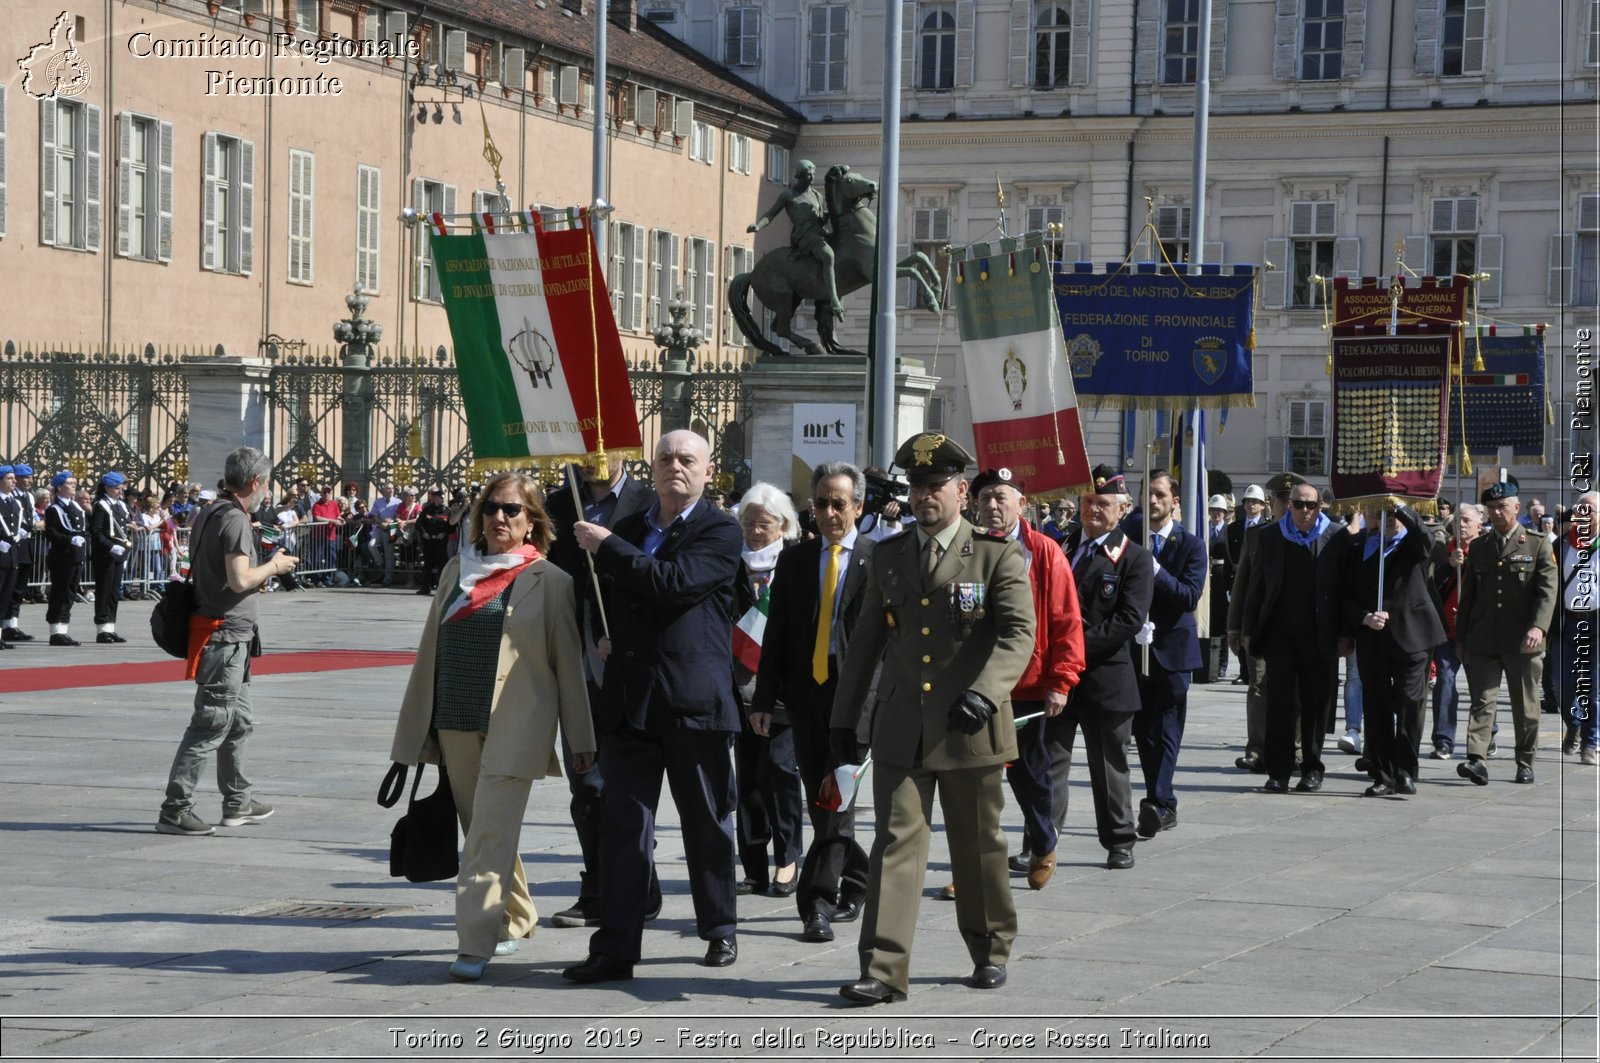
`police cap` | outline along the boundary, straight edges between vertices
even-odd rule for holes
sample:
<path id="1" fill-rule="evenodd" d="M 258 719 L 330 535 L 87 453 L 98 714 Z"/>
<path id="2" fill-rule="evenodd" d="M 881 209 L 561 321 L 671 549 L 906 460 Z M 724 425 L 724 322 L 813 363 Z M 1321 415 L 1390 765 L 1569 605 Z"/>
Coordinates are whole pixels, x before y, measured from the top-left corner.
<path id="1" fill-rule="evenodd" d="M 962 473 L 976 461 L 959 443 L 940 433 L 922 432 L 906 440 L 896 452 L 894 463 L 906 471 L 908 479 L 915 481 L 920 478 Z"/>

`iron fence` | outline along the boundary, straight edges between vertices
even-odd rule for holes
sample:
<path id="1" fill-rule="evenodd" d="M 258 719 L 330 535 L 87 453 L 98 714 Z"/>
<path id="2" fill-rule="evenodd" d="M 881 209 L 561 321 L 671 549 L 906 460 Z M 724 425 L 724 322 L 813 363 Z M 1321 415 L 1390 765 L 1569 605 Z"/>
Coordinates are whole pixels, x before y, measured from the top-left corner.
<path id="1" fill-rule="evenodd" d="M 263 346 L 268 368 L 266 440 L 273 460 L 273 492 L 302 478 L 318 482 L 392 483 L 397 486 L 458 485 L 474 479 L 475 462 L 461 400 L 460 384 L 453 352 L 369 347 L 364 364 L 351 364 L 339 348 L 282 341 Z M 82 481 L 112 467 L 125 473 L 134 492 L 189 480 L 187 364 L 211 360 L 212 354 L 187 347 L 130 344 L 91 352 L 50 342 L 0 342 L 0 459 L 27 462 L 39 472 L 69 467 Z M 745 375 L 750 359 L 668 361 L 665 353 L 630 358 L 628 369 L 647 457 L 663 433 L 684 426 L 707 436 L 719 471 L 719 488 L 736 491 L 748 484 L 748 405 Z M 627 462 L 630 472 L 647 483 L 652 479 L 647 459 Z M 548 482 L 556 471 L 543 466 L 536 470 Z"/>

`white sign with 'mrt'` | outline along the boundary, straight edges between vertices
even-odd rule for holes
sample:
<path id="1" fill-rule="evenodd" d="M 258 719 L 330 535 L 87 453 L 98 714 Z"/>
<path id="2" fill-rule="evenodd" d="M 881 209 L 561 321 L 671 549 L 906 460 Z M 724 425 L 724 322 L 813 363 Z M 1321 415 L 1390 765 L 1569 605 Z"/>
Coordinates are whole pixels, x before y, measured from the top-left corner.
<path id="1" fill-rule="evenodd" d="M 795 480 L 794 491 L 809 492 L 809 472 L 822 462 L 839 461 L 855 463 L 857 454 L 857 407 L 850 403 L 800 403 L 793 406 L 793 445 Z"/>

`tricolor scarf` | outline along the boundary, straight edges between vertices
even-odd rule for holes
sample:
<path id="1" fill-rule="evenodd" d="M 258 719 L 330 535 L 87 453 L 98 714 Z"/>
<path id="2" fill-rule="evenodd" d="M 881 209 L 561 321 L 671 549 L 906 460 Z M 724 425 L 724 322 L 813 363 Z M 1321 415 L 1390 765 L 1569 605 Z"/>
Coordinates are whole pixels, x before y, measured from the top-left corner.
<path id="1" fill-rule="evenodd" d="M 463 619 L 477 612 L 506 589 L 526 565 L 540 559 L 542 555 L 537 546 L 527 543 L 506 554 L 483 554 L 475 544 L 462 546 L 460 554 L 460 572 L 458 584 L 450 590 L 441 613 L 441 622 L 449 622 Z"/>
<path id="2" fill-rule="evenodd" d="M 1309 531 L 1302 533 L 1294 523 L 1291 514 L 1286 512 L 1278 523 L 1286 541 L 1300 545 L 1310 550 L 1330 525 L 1330 520 L 1325 513 L 1319 513 L 1316 521 Z"/>
<path id="3" fill-rule="evenodd" d="M 1594 538 L 1592 537 L 1586 541 L 1580 539 L 1578 526 L 1570 523 L 1566 536 L 1567 541 L 1574 550 L 1583 551 L 1592 549 L 1594 545 Z"/>

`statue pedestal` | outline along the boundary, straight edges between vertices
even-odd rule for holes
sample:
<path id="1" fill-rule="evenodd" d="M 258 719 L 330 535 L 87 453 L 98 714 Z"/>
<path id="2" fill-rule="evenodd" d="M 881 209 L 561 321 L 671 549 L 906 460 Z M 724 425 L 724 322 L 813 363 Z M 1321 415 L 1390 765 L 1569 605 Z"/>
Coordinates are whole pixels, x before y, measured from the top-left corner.
<path id="1" fill-rule="evenodd" d="M 842 460 L 865 466 L 868 458 L 867 385 L 870 367 L 865 357 L 837 356 L 814 358 L 764 356 L 745 373 L 751 406 L 751 480 L 767 482 L 792 492 L 800 509 L 808 502 L 811 468 L 820 460 Z M 919 359 L 899 359 L 895 378 L 896 424 L 888 430 L 894 445 L 924 429 L 927 401 L 937 384 L 937 378 L 927 375 Z"/>
<path id="2" fill-rule="evenodd" d="M 228 357 L 182 365 L 188 379 L 189 404 L 188 429 L 189 480 L 211 490 L 222 477 L 227 456 L 241 446 L 253 446 L 272 457 L 267 394 L 270 365 L 264 360 Z"/>

